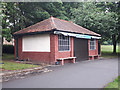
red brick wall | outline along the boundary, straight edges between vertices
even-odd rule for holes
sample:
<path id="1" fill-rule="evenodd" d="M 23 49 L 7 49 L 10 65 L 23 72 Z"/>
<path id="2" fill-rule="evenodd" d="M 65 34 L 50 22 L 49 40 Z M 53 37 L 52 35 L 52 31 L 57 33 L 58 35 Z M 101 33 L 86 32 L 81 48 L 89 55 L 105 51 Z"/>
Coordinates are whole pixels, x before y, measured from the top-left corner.
<path id="1" fill-rule="evenodd" d="M 46 63 L 55 64 L 57 58 L 63 58 L 73 56 L 73 51 L 74 53 L 73 46 L 73 39 L 71 36 L 71 50 L 69 51 L 60 52 L 58 49 L 58 35 L 55 35 L 51 34 L 50 37 L 50 52 L 22 52 L 22 37 L 18 39 L 18 55 L 20 60 L 24 60 L 28 59 L 33 61 Z M 15 41 L 15 53 L 16 51 L 16 39 Z M 16 52 L 15 55 L 16 57 Z"/>
<path id="2" fill-rule="evenodd" d="M 57 46 L 58 42 L 57 44 L 57 37 L 58 39 L 57 35 L 55 35 L 51 34 L 50 37 L 50 60 L 51 64 L 54 64 L 56 60 L 56 55 L 57 49 L 58 47 Z"/>
<path id="3" fill-rule="evenodd" d="M 99 56 L 101 56 L 101 42 L 100 45 L 100 52 Z"/>
<path id="4" fill-rule="evenodd" d="M 74 54 L 73 45 L 73 37 L 71 37 L 71 50 L 69 51 L 59 51 L 58 46 L 58 35 L 55 35 L 51 34 L 50 37 L 51 45 L 50 43 L 51 49 L 51 55 L 50 53 L 51 57 L 51 63 L 55 63 L 58 57 L 59 58 L 63 58 L 75 56 L 72 54 Z"/>
<path id="5" fill-rule="evenodd" d="M 71 36 L 70 41 L 71 39 L 71 44 L 70 51 L 59 51 L 57 50 L 56 54 L 57 52 L 57 58 L 62 58 L 69 57 L 73 57 L 73 51 L 74 53 L 73 48 L 73 38 Z M 58 46 L 57 45 L 57 47 L 58 47 Z"/>
<path id="6" fill-rule="evenodd" d="M 16 39 L 14 41 L 15 45 L 14 48 L 15 58 L 16 60 Z"/>
<path id="7" fill-rule="evenodd" d="M 24 60 L 28 59 L 32 61 L 40 62 L 45 63 L 49 63 L 50 61 L 50 52 L 22 52 L 22 59 Z"/>
<path id="8" fill-rule="evenodd" d="M 98 54 L 98 40 L 96 40 L 96 49 L 94 50 L 90 50 L 90 40 L 88 40 L 89 52 L 89 56 L 97 56 Z"/>
<path id="9" fill-rule="evenodd" d="M 74 47 L 73 49 L 74 45 L 74 43 L 73 39 L 74 41 L 73 37 L 69 38 L 71 39 L 71 50 L 69 51 L 59 51 L 58 46 L 58 35 L 51 34 L 50 37 L 50 52 L 22 52 L 22 37 L 18 38 L 18 56 L 20 60 L 24 60 L 28 59 L 33 61 L 47 63 L 51 64 L 55 64 L 55 63 L 57 60 L 57 58 L 61 58 L 72 57 L 74 56 Z M 90 56 L 98 56 L 98 40 L 96 40 L 96 50 L 90 50 L 90 40 L 88 40 L 89 55 Z M 15 58 L 16 56 L 16 39 L 15 41 Z"/>
<path id="10" fill-rule="evenodd" d="M 18 58 L 21 60 L 27 60 L 28 59 L 32 61 L 40 62 L 49 63 L 50 61 L 50 52 L 22 52 L 22 37 L 21 37 L 19 38 L 18 39 Z M 16 43 L 17 43 L 15 39 L 15 52 L 16 52 Z M 16 53 L 15 53 L 15 57 L 16 57 Z"/>
<path id="11" fill-rule="evenodd" d="M 22 59 L 22 37 L 18 38 L 18 58 L 21 59 Z"/>

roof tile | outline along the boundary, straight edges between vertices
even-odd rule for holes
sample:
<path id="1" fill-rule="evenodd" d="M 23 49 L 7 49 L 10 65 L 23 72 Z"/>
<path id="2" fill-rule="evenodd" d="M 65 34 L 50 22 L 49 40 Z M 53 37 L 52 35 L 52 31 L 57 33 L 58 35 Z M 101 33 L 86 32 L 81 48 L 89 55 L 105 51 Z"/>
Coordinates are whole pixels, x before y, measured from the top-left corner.
<path id="1" fill-rule="evenodd" d="M 89 30 L 78 25 L 72 22 L 56 18 L 52 17 L 51 18 L 44 20 L 28 27 L 14 33 L 14 35 L 27 33 L 38 32 L 46 31 L 50 31 L 54 29 L 64 31 L 78 33 L 87 34 L 92 35 L 101 36 L 101 35 Z"/>

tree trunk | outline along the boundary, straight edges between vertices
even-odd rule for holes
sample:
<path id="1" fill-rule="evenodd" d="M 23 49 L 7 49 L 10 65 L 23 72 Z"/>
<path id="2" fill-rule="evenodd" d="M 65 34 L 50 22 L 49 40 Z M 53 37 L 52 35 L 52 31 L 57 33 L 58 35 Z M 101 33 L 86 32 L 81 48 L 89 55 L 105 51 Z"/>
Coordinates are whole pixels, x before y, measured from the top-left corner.
<path id="1" fill-rule="evenodd" d="M 112 36 L 113 48 L 113 54 L 116 54 L 116 45 L 117 41 L 116 40 L 116 35 L 115 34 L 113 35 Z"/>
<path id="2" fill-rule="evenodd" d="M 114 46 L 113 49 L 113 53 L 116 54 L 116 43 L 112 46 Z"/>

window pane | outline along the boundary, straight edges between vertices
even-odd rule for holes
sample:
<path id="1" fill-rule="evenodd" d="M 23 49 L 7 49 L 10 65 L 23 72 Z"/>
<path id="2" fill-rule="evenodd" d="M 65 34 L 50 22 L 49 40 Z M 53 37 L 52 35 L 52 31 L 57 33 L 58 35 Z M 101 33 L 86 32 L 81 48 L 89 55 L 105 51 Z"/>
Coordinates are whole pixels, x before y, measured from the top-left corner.
<path id="1" fill-rule="evenodd" d="M 94 42 L 92 42 L 92 45 L 94 45 Z"/>
<path id="2" fill-rule="evenodd" d="M 95 50 L 96 48 L 96 40 L 90 40 L 90 50 Z"/>
<path id="3" fill-rule="evenodd" d="M 70 40 L 68 36 L 59 35 L 58 39 L 59 41 L 58 40 L 59 44 L 59 51 L 66 51 L 70 50 L 70 44 L 69 46 L 70 42 L 69 44 Z"/>

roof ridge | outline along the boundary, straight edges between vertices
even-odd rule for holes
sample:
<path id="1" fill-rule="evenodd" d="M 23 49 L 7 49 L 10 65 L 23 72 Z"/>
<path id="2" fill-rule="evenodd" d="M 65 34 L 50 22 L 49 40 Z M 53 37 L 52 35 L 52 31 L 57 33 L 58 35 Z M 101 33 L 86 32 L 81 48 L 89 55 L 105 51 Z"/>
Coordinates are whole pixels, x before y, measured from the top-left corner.
<path id="1" fill-rule="evenodd" d="M 57 29 L 57 28 L 54 21 L 54 17 L 52 15 L 50 18 L 52 23 L 51 22 L 51 26 L 53 26 L 52 29 Z"/>
<path id="2" fill-rule="evenodd" d="M 70 23 L 74 23 L 71 21 L 69 21 L 57 18 L 53 17 L 53 18 L 63 21 Z"/>
<path id="3" fill-rule="evenodd" d="M 52 16 L 50 18 L 46 19 L 35 24 L 27 27 L 14 33 L 15 34 L 21 34 L 34 32 L 49 31 L 54 29 L 59 30 L 71 32 L 81 33 L 86 34 L 94 35 L 101 36 L 101 35 L 96 33 L 93 31 L 91 31 L 88 29 L 78 25 L 71 21 L 64 20 L 57 18 L 56 18 Z"/>
<path id="4" fill-rule="evenodd" d="M 79 27 L 83 28 L 89 32 L 91 32 L 100 36 L 101 36 L 101 35 L 89 30 L 88 29 L 83 27 L 76 24 L 71 21 L 63 20 L 64 19 L 55 18 L 56 19 L 63 21 L 70 23 L 72 23 L 78 27 Z M 51 18 L 53 18 L 55 17 L 51 16 Z M 83 34 L 84 34 L 84 33 L 83 32 Z"/>

